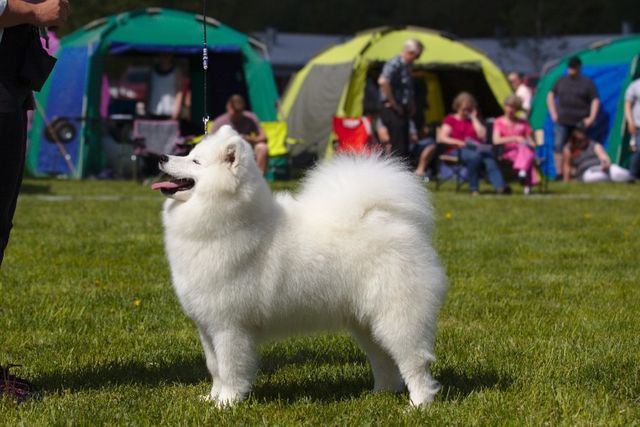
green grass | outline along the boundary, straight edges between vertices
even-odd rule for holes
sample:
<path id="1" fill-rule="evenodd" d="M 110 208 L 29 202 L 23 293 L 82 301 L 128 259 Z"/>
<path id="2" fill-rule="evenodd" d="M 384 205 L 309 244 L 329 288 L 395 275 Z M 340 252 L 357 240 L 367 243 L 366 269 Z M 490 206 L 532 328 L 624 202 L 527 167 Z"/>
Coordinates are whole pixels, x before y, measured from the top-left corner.
<path id="1" fill-rule="evenodd" d="M 0 276 L 0 364 L 11 362 L 25 365 L 14 372 L 33 381 L 41 392 L 41 397 L 19 405 L 0 398 L 0 425 L 52 425 L 216 425 L 220 424 L 443 425 L 638 425 L 640 418 L 640 186 L 553 184 L 549 195 L 499 197 L 488 195 L 474 198 L 446 187 L 432 195 L 438 217 L 435 244 L 449 273 L 450 291 L 440 319 L 433 373 L 443 386 L 433 405 L 422 411 L 408 411 L 408 395 L 371 394 L 372 376 L 364 356 L 346 334 L 329 334 L 287 340 L 261 349 L 261 368 L 249 399 L 234 409 L 220 410 L 197 400 L 210 386 L 195 328 L 183 314 L 172 291 L 168 269 L 163 253 L 160 215 L 162 197 L 137 184 L 122 182 L 27 180 L 18 208 L 13 235 Z"/>

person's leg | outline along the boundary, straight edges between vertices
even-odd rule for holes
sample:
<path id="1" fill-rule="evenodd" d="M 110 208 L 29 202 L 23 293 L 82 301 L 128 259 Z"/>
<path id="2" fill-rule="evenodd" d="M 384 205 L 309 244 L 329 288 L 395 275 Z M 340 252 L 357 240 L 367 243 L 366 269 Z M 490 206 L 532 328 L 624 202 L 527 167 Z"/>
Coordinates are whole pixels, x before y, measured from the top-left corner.
<path id="1" fill-rule="evenodd" d="M 403 159 L 408 157 L 408 135 L 409 129 L 408 120 L 393 109 L 385 107 L 381 113 L 381 118 L 388 131 L 389 137 L 389 141 L 391 148 L 391 153 L 396 156 L 403 158 Z"/>
<path id="2" fill-rule="evenodd" d="M 593 166 L 584 172 L 581 177 L 582 182 L 587 183 L 591 183 L 606 182 L 610 181 L 609 174 L 603 171 L 600 166 Z"/>
<path id="3" fill-rule="evenodd" d="M 571 130 L 569 126 L 567 126 L 556 123 L 554 126 L 554 155 L 556 174 L 559 178 L 562 174 L 562 151 L 564 146 L 569 138 L 569 134 Z"/>
<path id="4" fill-rule="evenodd" d="M 460 158 L 462 162 L 467 168 L 468 175 L 469 181 L 470 193 L 478 192 L 479 188 L 479 177 L 480 169 L 482 162 L 480 155 L 477 151 L 470 150 L 465 148 L 460 150 Z"/>
<path id="5" fill-rule="evenodd" d="M 506 186 L 501 172 L 499 168 L 496 160 L 491 153 L 482 153 L 482 163 L 484 164 L 485 170 L 487 174 L 487 178 L 497 192 L 503 192 Z"/>
<path id="6" fill-rule="evenodd" d="M 640 179 L 640 147 L 637 147 L 631 158 L 630 165 L 630 172 L 632 176 L 636 179 Z M 640 144 L 640 129 L 636 134 L 636 144 Z"/>
<path id="7" fill-rule="evenodd" d="M 259 169 L 263 172 L 263 174 L 267 172 L 268 162 L 268 147 L 266 143 L 256 143 L 253 147 L 257 165 Z"/>
<path id="8" fill-rule="evenodd" d="M 612 164 L 609 169 L 609 176 L 613 182 L 628 182 L 633 180 L 632 176 L 628 170 L 623 168 L 616 164 Z"/>
<path id="9" fill-rule="evenodd" d="M 436 150 L 436 143 L 431 143 L 425 147 L 420 154 L 418 164 L 415 171 L 416 175 L 421 176 L 425 176 L 427 168 Z"/>
<path id="10" fill-rule="evenodd" d="M 5 249 L 8 243 L 19 192 L 22 180 L 26 150 L 26 111 L 0 113 L 0 154 L 0 265 L 1 267 Z"/>
<path id="11" fill-rule="evenodd" d="M 516 153 L 515 158 L 513 164 L 513 168 L 518 171 L 522 170 L 529 174 L 530 170 L 535 162 L 535 154 L 532 149 L 528 146 L 523 144 L 518 144 L 516 149 Z"/>

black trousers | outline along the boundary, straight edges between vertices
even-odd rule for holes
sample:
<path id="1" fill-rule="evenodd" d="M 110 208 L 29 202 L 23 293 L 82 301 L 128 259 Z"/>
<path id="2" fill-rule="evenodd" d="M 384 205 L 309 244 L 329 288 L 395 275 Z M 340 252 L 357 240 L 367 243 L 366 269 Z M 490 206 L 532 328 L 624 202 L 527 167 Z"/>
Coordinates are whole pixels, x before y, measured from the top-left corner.
<path id="1" fill-rule="evenodd" d="M 27 118 L 25 109 L 13 112 L 0 112 L 0 266 L 1 266 L 5 249 L 8 243 L 19 192 L 21 186 L 24 169 L 26 150 L 26 136 Z"/>
<path id="2" fill-rule="evenodd" d="M 392 154 L 406 160 L 409 158 L 409 119 L 407 115 L 398 113 L 397 111 L 389 107 L 383 107 L 380 114 L 380 119 L 388 131 L 392 150 Z"/>

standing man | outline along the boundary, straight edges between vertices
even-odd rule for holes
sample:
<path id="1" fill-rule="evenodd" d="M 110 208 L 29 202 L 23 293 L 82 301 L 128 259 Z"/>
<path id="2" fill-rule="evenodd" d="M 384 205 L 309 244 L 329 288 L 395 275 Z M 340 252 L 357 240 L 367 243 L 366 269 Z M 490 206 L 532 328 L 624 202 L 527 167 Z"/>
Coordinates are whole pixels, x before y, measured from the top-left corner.
<path id="1" fill-rule="evenodd" d="M 626 90 L 625 95 L 624 112 L 628 130 L 631 137 L 630 143 L 630 147 L 633 152 L 630 164 L 630 171 L 632 176 L 636 179 L 640 179 L 640 151 L 638 145 L 640 142 L 640 78 L 632 82 Z"/>
<path id="2" fill-rule="evenodd" d="M 31 60 L 36 53 L 32 51 L 33 43 L 40 43 L 39 36 L 35 27 L 41 26 L 54 27 L 65 23 L 69 10 L 68 0 L 44 0 L 36 1 L 14 0 L 0 0 L 0 75 L 0 266 L 7 245 L 22 179 L 26 150 L 27 110 L 32 109 L 32 100 L 31 89 L 22 76 L 23 66 Z"/>
<path id="3" fill-rule="evenodd" d="M 260 124 L 259 120 L 255 114 L 246 110 L 246 105 L 245 100 L 240 94 L 234 94 L 228 100 L 226 106 L 226 113 L 219 116 L 211 123 L 211 133 L 215 132 L 224 125 L 229 125 L 245 139 L 253 148 L 258 168 L 264 173 L 266 173 L 268 164 L 268 150 L 266 134 Z"/>
<path id="4" fill-rule="evenodd" d="M 381 122 L 388 130 L 392 153 L 402 158 L 409 158 L 409 121 L 415 110 L 414 90 L 411 73 L 411 66 L 420 56 L 424 48 L 421 42 L 415 39 L 409 39 L 405 43 L 400 54 L 386 62 L 378 80 L 380 91 L 380 97 L 383 107 L 380 114 Z"/>
<path id="5" fill-rule="evenodd" d="M 532 94 L 532 90 L 525 84 L 524 79 L 524 75 L 519 72 L 511 72 L 507 77 L 514 91 L 515 95 L 519 97 L 522 101 L 521 110 L 525 113 L 525 118 L 528 117 L 531 107 Z"/>
<path id="6" fill-rule="evenodd" d="M 600 103 L 596 87 L 592 80 L 581 74 L 581 61 L 577 56 L 569 59 L 567 75 L 558 79 L 547 96 L 547 104 L 550 115 L 554 123 L 554 155 L 556 170 L 558 175 L 562 169 L 562 156 L 563 148 L 577 123 L 581 122 L 586 129 L 590 128 L 596 119 L 599 109 Z"/>

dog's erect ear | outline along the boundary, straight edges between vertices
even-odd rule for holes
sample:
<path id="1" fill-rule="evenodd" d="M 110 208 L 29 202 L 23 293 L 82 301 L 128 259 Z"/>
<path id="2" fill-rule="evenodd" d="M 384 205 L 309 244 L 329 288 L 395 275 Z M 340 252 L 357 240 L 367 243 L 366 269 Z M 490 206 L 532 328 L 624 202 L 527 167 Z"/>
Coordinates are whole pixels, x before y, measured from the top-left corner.
<path id="1" fill-rule="evenodd" d="M 231 170 L 235 173 L 238 169 L 240 153 L 238 141 L 235 141 L 228 144 L 225 149 L 224 156 L 224 161 Z"/>

